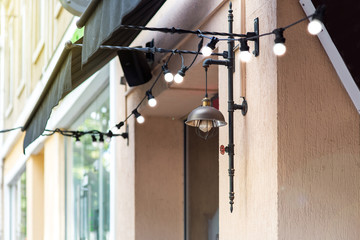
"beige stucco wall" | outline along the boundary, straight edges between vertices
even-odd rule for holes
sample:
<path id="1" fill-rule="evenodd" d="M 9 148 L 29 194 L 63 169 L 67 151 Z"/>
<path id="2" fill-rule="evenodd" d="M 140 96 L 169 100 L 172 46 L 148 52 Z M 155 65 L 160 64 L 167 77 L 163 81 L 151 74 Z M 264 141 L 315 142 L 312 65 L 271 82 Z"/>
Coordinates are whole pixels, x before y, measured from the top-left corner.
<path id="1" fill-rule="evenodd" d="M 17 161 L 19 161 L 23 155 L 23 150 L 22 145 L 25 134 L 23 133 L 4 160 L 4 170 L 3 168 L 4 173 L 3 173 L 5 178 L 6 177 L 8 173 L 12 170 L 15 165 L 16 165 Z"/>
<path id="2" fill-rule="evenodd" d="M 183 122 L 179 120 L 172 120 L 171 118 L 151 117 L 147 117 L 144 125 L 136 124 L 135 129 L 135 159 L 135 240 L 142 240 L 153 239 L 162 240 L 173 239 L 181 240 L 184 238 L 183 231 L 184 227 L 183 208 L 183 164 L 184 160 L 183 135 Z"/>
<path id="3" fill-rule="evenodd" d="M 306 28 L 307 22 L 285 31 L 287 53 L 282 57 L 277 58 L 272 54 L 273 36 L 260 38 L 260 56 L 241 68 L 236 63 L 234 90 L 235 102 L 240 103 L 240 93 L 244 94 L 248 100 L 249 110 L 245 118 L 239 112 L 235 112 L 235 206 L 233 214 L 229 213 L 228 196 L 227 155 L 220 157 L 220 239 L 258 239 L 359 239 L 359 196 L 360 122 L 359 116 L 336 74 L 318 39 L 308 34 Z M 246 1 L 245 7 L 246 19 L 246 31 L 252 31 L 254 17 L 260 17 L 260 32 L 268 32 L 279 26 L 284 26 L 305 16 L 298 1 L 283 1 Z M 224 113 L 227 109 L 227 86 L 219 84 L 220 106 Z M 227 144 L 227 128 L 220 129 L 220 144 Z M 219 67 L 219 79 L 227 78 L 226 68 Z M 241 3 L 234 1 L 236 7 Z"/>
<path id="4" fill-rule="evenodd" d="M 43 152 L 32 156 L 27 160 L 26 167 L 26 175 L 27 207 L 27 240 L 42 240 L 43 238 L 44 230 L 43 225 L 44 227 L 44 153 Z"/>
<path id="5" fill-rule="evenodd" d="M 278 84 L 278 137 L 279 222 L 279 239 L 359 239 L 360 233 L 360 198 L 359 194 L 360 186 L 360 118 L 347 93 L 344 89 L 325 52 L 317 37 L 310 36 L 306 31 L 307 22 L 286 31 L 287 46 L 288 50 L 285 56 L 279 59 L 277 64 Z M 280 26 L 305 16 L 298 2 L 278 0 L 278 20 Z"/>
<path id="6" fill-rule="evenodd" d="M 61 240 L 65 238 L 65 185 L 64 187 L 65 182 L 64 178 L 65 168 L 64 137 L 59 134 L 55 134 L 47 139 L 44 145 L 44 228 L 44 239 Z"/>

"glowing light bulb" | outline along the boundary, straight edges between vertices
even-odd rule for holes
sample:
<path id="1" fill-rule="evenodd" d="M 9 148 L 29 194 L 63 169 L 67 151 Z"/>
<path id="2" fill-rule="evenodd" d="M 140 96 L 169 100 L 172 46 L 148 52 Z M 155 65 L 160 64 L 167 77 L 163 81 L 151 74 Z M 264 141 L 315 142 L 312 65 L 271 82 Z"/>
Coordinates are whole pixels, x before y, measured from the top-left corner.
<path id="1" fill-rule="evenodd" d="M 92 143 L 93 147 L 96 147 L 94 148 L 98 147 L 98 143 L 96 138 L 95 135 L 90 136 L 92 137 Z"/>
<path id="2" fill-rule="evenodd" d="M 241 51 L 239 55 L 240 61 L 244 62 L 248 62 L 250 61 L 252 56 L 250 52 L 248 51 Z"/>
<path id="3" fill-rule="evenodd" d="M 199 124 L 199 130 L 201 130 L 203 132 L 209 132 L 212 128 L 212 121 L 210 120 L 201 120 Z"/>
<path id="4" fill-rule="evenodd" d="M 149 106 L 151 107 L 155 107 L 157 104 L 157 100 L 154 98 L 150 98 L 148 101 Z"/>
<path id="5" fill-rule="evenodd" d="M 313 21 L 312 19 L 308 25 L 308 30 L 310 34 L 315 35 L 319 34 L 322 30 L 323 26 L 322 28 L 322 23 L 321 21 L 317 19 L 313 19 Z"/>
<path id="6" fill-rule="evenodd" d="M 144 123 L 145 119 L 144 117 L 140 115 L 140 117 L 139 115 L 136 119 L 139 124 L 140 124 Z"/>
<path id="7" fill-rule="evenodd" d="M 203 48 L 202 46 L 201 52 L 203 56 L 207 57 L 211 55 L 213 50 L 208 46 L 204 46 Z"/>
<path id="8" fill-rule="evenodd" d="M 171 72 L 167 72 L 166 74 L 165 72 L 164 78 L 166 82 L 172 82 L 174 78 L 173 74 Z"/>
<path id="9" fill-rule="evenodd" d="M 82 147 L 82 141 L 81 143 L 80 139 L 77 139 L 75 142 L 75 146 L 78 148 Z"/>
<path id="10" fill-rule="evenodd" d="M 275 55 L 279 56 L 283 55 L 286 51 L 286 47 L 284 43 L 276 43 L 273 48 L 273 53 L 274 51 Z"/>
<path id="11" fill-rule="evenodd" d="M 182 76 L 178 73 L 177 73 L 174 78 L 174 81 L 177 83 L 182 83 L 183 81 L 183 76 Z"/>

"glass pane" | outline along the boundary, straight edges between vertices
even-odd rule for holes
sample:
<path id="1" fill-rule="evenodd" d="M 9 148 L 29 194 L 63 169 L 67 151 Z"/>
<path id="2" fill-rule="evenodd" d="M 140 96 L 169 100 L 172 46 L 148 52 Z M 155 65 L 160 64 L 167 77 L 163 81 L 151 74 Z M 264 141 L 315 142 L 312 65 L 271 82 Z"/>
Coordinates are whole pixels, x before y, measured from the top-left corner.
<path id="1" fill-rule="evenodd" d="M 10 192 L 10 210 L 11 212 L 9 221 L 11 225 L 10 229 L 10 239 L 19 240 L 25 240 L 26 238 L 27 230 L 26 226 L 27 220 L 27 215 L 26 210 L 27 212 L 26 185 L 26 172 L 23 172 L 17 182 L 11 185 Z"/>
<path id="2" fill-rule="evenodd" d="M 69 147 L 71 159 L 69 158 L 71 169 L 70 178 L 71 197 L 68 206 L 72 206 L 73 209 L 68 217 L 73 219 L 67 222 L 73 222 L 73 237 L 68 237 L 68 239 L 95 240 L 104 240 L 109 239 L 109 223 L 110 219 L 109 215 L 110 193 L 110 165 L 109 144 L 106 140 L 102 143 L 97 142 L 94 145 L 92 135 L 86 135 L 81 137 L 81 146 L 72 139 Z M 82 131 L 97 130 L 105 133 L 109 128 L 109 104 L 108 91 L 105 91 L 78 119 L 78 121 L 70 128 Z M 96 135 L 97 141 L 100 138 Z"/>
<path id="3" fill-rule="evenodd" d="M 27 212 L 27 208 L 26 189 L 26 172 L 25 172 L 21 175 L 20 182 L 20 240 L 25 240 L 26 238 L 27 230 L 26 226 L 27 220 L 26 222 Z"/>

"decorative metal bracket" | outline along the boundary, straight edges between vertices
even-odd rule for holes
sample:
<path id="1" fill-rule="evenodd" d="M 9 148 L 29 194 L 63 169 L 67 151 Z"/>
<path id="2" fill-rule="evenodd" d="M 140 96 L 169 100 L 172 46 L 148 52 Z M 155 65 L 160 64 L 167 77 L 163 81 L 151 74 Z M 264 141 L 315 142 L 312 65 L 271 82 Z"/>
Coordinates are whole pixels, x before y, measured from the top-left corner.
<path id="1" fill-rule="evenodd" d="M 259 48 L 259 20 L 260 19 L 256 18 L 254 20 L 254 32 L 247 32 L 246 37 L 249 41 L 253 41 L 254 43 L 254 49 L 253 54 L 255 57 L 259 56 L 260 51 Z"/>
<path id="2" fill-rule="evenodd" d="M 243 116 L 245 116 L 247 112 L 248 108 L 248 105 L 246 100 L 244 96 L 243 99 L 243 101 L 241 105 L 237 104 L 233 104 L 233 109 L 236 110 L 241 110 Z"/>

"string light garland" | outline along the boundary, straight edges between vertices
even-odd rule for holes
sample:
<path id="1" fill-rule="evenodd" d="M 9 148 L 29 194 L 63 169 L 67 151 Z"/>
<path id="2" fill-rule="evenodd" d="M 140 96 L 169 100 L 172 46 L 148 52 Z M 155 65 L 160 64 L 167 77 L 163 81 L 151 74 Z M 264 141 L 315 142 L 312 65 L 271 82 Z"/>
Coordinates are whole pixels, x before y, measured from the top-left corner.
<path id="1" fill-rule="evenodd" d="M 157 102 L 152 91 L 162 75 L 164 75 L 165 81 L 169 83 L 173 82 L 178 83 L 182 82 L 186 72 L 191 68 L 199 54 L 206 56 L 222 56 L 225 60 L 219 60 L 207 59 L 204 63 L 208 60 L 207 64 L 224 65 L 228 67 L 229 76 L 228 85 L 231 85 L 231 98 L 229 93 L 228 109 L 229 115 L 229 129 L 229 145 L 223 150 L 229 154 L 230 200 L 230 211 L 233 212 L 234 196 L 233 178 L 234 176 L 234 165 L 233 116 L 234 110 L 239 109 L 244 110 L 244 106 L 240 105 L 234 104 L 232 93 L 233 78 L 232 68 L 234 61 L 234 41 L 240 41 L 240 60 L 244 62 L 249 62 L 252 56 L 246 41 L 255 41 L 255 48 L 254 55 L 259 56 L 257 39 L 271 35 L 275 35 L 273 51 L 278 56 L 285 54 L 286 50 L 284 32 L 288 29 L 306 20 L 311 18 L 308 28 L 309 33 L 313 35 L 319 34 L 322 31 L 323 25 L 322 21 L 325 9 L 324 5 L 319 6 L 314 13 L 284 27 L 277 28 L 268 33 L 258 34 L 258 28 L 255 28 L 255 32 L 248 32 L 245 34 L 232 33 L 232 25 L 233 20 L 232 9 L 232 4 L 230 3 L 229 15 L 228 20 L 231 25 L 229 28 L 229 33 L 219 32 L 199 31 L 201 30 L 194 31 L 176 28 L 153 28 L 141 26 L 125 25 L 120 26 L 121 29 L 130 29 L 144 31 L 144 30 L 175 34 L 196 34 L 200 39 L 197 51 L 193 51 L 173 49 L 167 49 L 152 47 L 139 48 L 118 46 L 102 45 L 98 48 L 116 51 L 122 50 L 137 51 L 148 53 L 171 53 L 168 59 L 163 65 L 157 77 L 151 87 L 145 93 L 143 98 L 125 119 L 114 126 L 119 130 L 133 114 L 139 124 L 145 123 L 145 119 L 138 110 L 146 98 L 150 106 L 154 107 Z M 121 136 L 128 139 L 128 133 L 115 134 L 110 130 L 107 132 L 101 132 L 94 130 L 85 132 L 54 129 L 56 130 L 44 130 L 49 133 L 44 133 L 43 136 L 49 136 L 56 133 L 75 138 L 75 142 L 79 143 L 80 139 L 83 135 L 90 134 L 93 142 L 97 142 L 97 135 L 100 143 L 104 141 L 104 136 L 111 138 L 117 136 Z M 174 77 L 168 68 L 168 64 L 171 58 L 175 54 L 179 55 L 181 59 L 181 68 Z M 221 53 L 213 53 L 212 51 L 216 48 L 216 44 L 221 41 L 228 41 L 228 50 Z M 184 59 L 182 54 L 194 54 L 195 56 L 193 60 L 189 66 L 185 66 Z M 67 48 L 82 47 L 82 44 L 74 44 L 69 41 L 65 44 Z M 201 131 L 205 132 L 209 132 L 210 128 L 207 121 L 206 125 L 202 125 Z M 203 48 L 203 38 L 210 39 L 209 43 Z M 18 129 L 18 128 L 0 131 L 1 133 Z M 223 36 L 227 39 L 221 39 L 214 36 Z M 208 107 L 208 103 L 204 103 L 203 107 Z"/>
<path id="2" fill-rule="evenodd" d="M 138 114 L 138 108 L 147 97 L 149 100 L 154 98 L 149 97 L 149 94 L 161 75 L 163 74 L 166 82 L 171 83 L 173 80 L 177 83 L 181 83 L 185 74 L 194 63 L 198 55 L 209 56 L 211 55 L 220 56 L 227 58 L 227 52 L 219 53 L 215 53 L 211 52 L 215 49 L 217 43 L 220 41 L 240 41 L 240 60 L 244 62 L 249 62 L 251 59 L 251 55 L 247 41 L 252 40 L 271 35 L 275 35 L 273 52 L 278 56 L 282 55 L 286 52 L 285 39 L 283 35 L 284 31 L 312 17 L 312 20 L 309 24 L 308 31 L 313 34 L 309 28 L 312 23 L 316 20 L 317 28 L 317 33 L 321 32 L 323 26 L 321 22 L 321 27 L 320 31 L 317 23 L 322 21 L 325 9 L 323 4 L 316 9 L 315 13 L 307 16 L 299 20 L 284 27 L 277 28 L 270 32 L 260 34 L 256 34 L 252 32 L 248 32 L 247 34 L 243 34 L 219 32 L 202 31 L 200 30 L 194 31 L 177 28 L 159 28 L 139 26 L 129 25 L 123 25 L 119 28 L 126 29 L 130 29 L 144 31 L 153 31 L 175 34 L 196 34 L 201 40 L 198 45 L 198 50 L 196 51 L 181 50 L 175 49 L 166 49 L 153 47 L 143 48 L 137 48 L 117 46 L 101 45 L 99 48 L 111 50 L 120 50 L 139 51 L 147 53 L 172 53 L 164 65 L 163 66 L 159 75 L 150 89 L 146 92 L 145 96 L 134 110 L 127 116 L 125 120 L 118 123 L 115 127 L 119 129 L 123 126 L 129 117 L 134 114 Z M 178 54 L 181 58 L 182 66 L 175 76 L 172 74 L 168 68 L 168 64 L 171 58 L 174 54 Z M 184 60 L 182 54 L 196 54 L 191 64 L 187 68 L 184 64 Z M 69 43 L 69 48 L 74 47 L 82 47 L 82 44 L 75 44 Z M 203 38 L 211 39 L 207 45 L 203 47 Z M 214 36 L 227 36 L 228 38 L 221 39 Z M 212 35 L 212 37 L 206 36 L 208 35 Z M 241 37 L 238 39 L 234 38 L 236 37 Z"/>
<path id="3" fill-rule="evenodd" d="M 274 52 L 276 55 L 280 55 L 284 54 L 286 50 L 284 34 L 284 31 L 312 17 L 311 25 L 314 20 L 321 21 L 323 18 L 325 8 L 323 4 L 316 9 L 315 13 L 307 16 L 299 20 L 284 27 L 274 29 L 273 31 L 261 34 L 255 34 L 254 32 L 250 32 L 243 34 L 219 32 L 201 31 L 199 30 L 195 31 L 176 28 L 159 28 L 139 26 L 129 25 L 123 25 L 119 28 L 126 29 L 130 29 L 144 31 L 153 31 L 175 34 L 194 34 L 201 38 L 197 51 L 182 50 L 174 49 L 168 49 L 153 47 L 137 48 L 139 47 L 129 47 L 105 45 L 101 45 L 99 48 L 116 51 L 120 50 L 137 51 L 148 53 L 171 53 L 171 55 L 163 66 L 161 72 L 154 82 L 153 86 L 146 93 L 151 92 L 152 89 L 157 82 L 161 74 L 164 74 L 165 81 L 171 83 L 173 80 L 178 83 L 182 82 L 183 78 L 185 74 L 193 64 L 199 54 L 207 55 L 202 48 L 203 38 L 207 38 L 211 40 L 207 45 L 211 50 L 215 49 L 216 44 L 220 41 L 240 41 L 240 57 L 242 61 L 247 62 L 251 59 L 249 53 L 249 48 L 246 41 L 252 40 L 271 35 L 275 35 L 274 44 Z M 182 65 L 180 69 L 174 77 L 168 68 L 168 64 L 171 58 L 175 54 L 179 54 L 182 60 Z M 138 108 L 148 96 L 145 93 L 145 96 L 134 110 L 128 115 L 124 121 L 122 121 L 115 125 L 118 130 L 123 126 L 129 117 L 138 112 Z M 195 57 L 192 63 L 187 67 L 185 66 L 182 54 L 195 54 Z M 65 44 L 67 48 L 82 47 L 82 44 L 74 44 L 69 41 Z M 211 53 L 210 55 L 220 56 L 227 58 L 227 53 L 226 51 L 222 53 Z M 213 36 L 226 36 L 229 38 L 223 39 L 217 38 Z M 206 36 L 208 35 L 212 35 L 212 37 Z M 239 36 L 239 39 L 234 38 Z"/>
<path id="4" fill-rule="evenodd" d="M 91 135 L 92 141 L 95 146 L 98 141 L 100 144 L 104 142 L 104 137 L 107 137 L 109 140 L 114 137 L 118 137 L 120 136 L 127 140 L 128 136 L 128 133 L 126 132 L 120 134 L 116 134 L 114 133 L 110 130 L 107 132 L 103 132 L 96 130 L 83 131 L 73 130 L 63 130 L 59 128 L 54 129 L 56 130 L 51 130 L 45 129 L 44 134 L 43 132 L 42 136 L 51 136 L 55 134 L 56 133 L 58 133 L 64 136 L 69 137 L 75 138 L 75 143 L 81 142 L 81 137 L 85 136 L 86 135 Z"/>
<path id="5" fill-rule="evenodd" d="M 83 131 L 73 130 L 64 130 L 57 128 L 55 130 L 51 130 L 45 129 L 44 134 L 43 132 L 42 136 L 50 136 L 56 134 L 54 133 L 58 133 L 66 137 L 71 137 L 75 139 L 75 142 L 78 146 L 81 142 L 81 137 L 85 135 L 91 135 L 92 141 L 95 146 L 99 141 L 100 145 L 104 142 L 104 135 L 109 140 L 114 137 L 118 137 L 120 136 L 127 140 L 128 136 L 128 133 L 126 132 L 120 134 L 116 134 L 114 133 L 110 130 L 107 132 L 103 132 L 96 130 Z M 15 128 L 0 130 L 0 133 L 5 133 L 13 131 L 20 129 L 24 132 L 23 127 L 17 127 Z"/>

